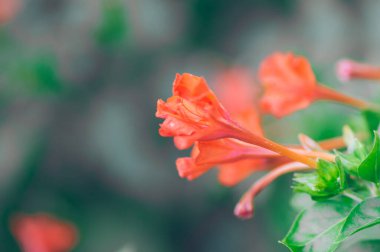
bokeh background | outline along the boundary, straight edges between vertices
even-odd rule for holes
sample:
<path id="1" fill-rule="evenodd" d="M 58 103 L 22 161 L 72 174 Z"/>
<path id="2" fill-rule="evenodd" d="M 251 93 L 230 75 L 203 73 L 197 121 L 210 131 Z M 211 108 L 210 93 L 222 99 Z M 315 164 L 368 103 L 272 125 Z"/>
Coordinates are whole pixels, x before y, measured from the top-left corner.
<path id="1" fill-rule="evenodd" d="M 189 153 L 176 150 L 171 139 L 161 138 L 157 132 L 160 121 L 154 117 L 156 100 L 170 96 L 172 82 L 176 73 L 188 72 L 212 79 L 216 73 L 231 66 L 242 65 L 254 71 L 262 58 L 276 50 L 288 50 L 305 55 L 311 60 L 319 79 L 328 85 L 362 98 L 376 98 L 380 88 L 366 83 L 340 84 L 334 75 L 334 64 L 339 58 L 348 57 L 380 64 L 380 1 L 372 0 L 244 0 L 238 1 L 213 0 L 0 0 L 0 251 L 19 251 L 17 244 L 10 232 L 9 219 L 16 213 L 48 212 L 75 224 L 80 234 L 79 241 L 74 251 L 110 252 L 171 251 L 288 251 L 278 241 L 285 235 L 297 211 L 299 200 L 291 199 L 291 177 L 285 176 L 274 183 L 257 198 L 255 219 L 243 222 L 233 216 L 233 208 L 241 195 L 257 177 L 256 175 L 234 188 L 220 186 L 213 171 L 193 182 L 180 179 L 175 168 L 175 159 Z M 280 121 L 267 116 L 263 120 L 267 136 L 283 143 L 297 143 L 297 133 L 303 132 L 318 140 L 339 135 L 343 123 L 360 124 L 359 115 L 353 110 L 334 104 L 317 103 L 308 108 Z"/>

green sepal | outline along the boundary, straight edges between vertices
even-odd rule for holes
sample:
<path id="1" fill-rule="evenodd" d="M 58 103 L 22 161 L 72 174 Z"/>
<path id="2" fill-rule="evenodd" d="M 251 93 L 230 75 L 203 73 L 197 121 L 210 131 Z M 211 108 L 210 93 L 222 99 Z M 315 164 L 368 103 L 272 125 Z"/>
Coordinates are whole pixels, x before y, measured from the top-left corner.
<path id="1" fill-rule="evenodd" d="M 354 176 L 358 176 L 358 168 L 368 155 L 368 152 L 365 147 L 356 137 L 352 131 L 347 125 L 343 129 L 343 138 L 347 146 L 347 151 L 344 153 L 335 150 L 336 158 L 336 162 L 339 167 L 344 170 L 349 174 Z"/>
<path id="2" fill-rule="evenodd" d="M 293 179 L 294 183 L 293 188 L 296 191 L 300 192 L 304 192 L 308 194 L 315 200 L 320 200 L 328 198 L 336 195 L 343 191 L 347 186 L 345 174 L 343 169 L 337 165 L 331 162 L 321 159 L 317 160 L 317 167 L 316 171 L 308 173 L 295 173 Z"/>
<path id="3" fill-rule="evenodd" d="M 348 127 L 347 125 L 343 127 L 343 137 L 345 144 L 346 142 L 347 150 L 347 154 L 352 154 L 359 159 L 362 160 L 367 156 L 368 152 L 365 147 L 359 140 L 349 126 Z"/>

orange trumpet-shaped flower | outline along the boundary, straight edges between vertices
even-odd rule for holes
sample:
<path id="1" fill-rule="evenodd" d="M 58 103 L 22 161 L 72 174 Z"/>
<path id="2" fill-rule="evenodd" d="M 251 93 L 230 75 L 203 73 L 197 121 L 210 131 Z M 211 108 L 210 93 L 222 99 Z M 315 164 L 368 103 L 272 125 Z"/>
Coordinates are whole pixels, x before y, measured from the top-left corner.
<path id="1" fill-rule="evenodd" d="M 257 107 L 258 98 L 258 90 L 253 76 L 248 69 L 236 67 L 218 74 L 215 81 L 216 83 L 216 92 L 220 101 L 229 113 L 232 119 L 245 128 L 258 135 L 262 136 L 264 135 L 259 114 Z"/>
<path id="2" fill-rule="evenodd" d="M 259 77 L 261 84 L 265 87 L 265 92 L 261 100 L 261 107 L 263 111 L 274 115 L 280 117 L 287 115 L 297 110 L 305 108 L 309 106 L 313 99 L 316 86 L 316 79 L 309 62 L 308 62 L 306 58 L 297 56 L 291 53 L 274 53 L 262 61 L 259 70 Z"/>
<path id="3" fill-rule="evenodd" d="M 214 167 L 219 167 L 219 181 L 226 186 L 232 186 L 240 182 L 256 171 L 272 169 L 273 165 L 281 164 L 285 162 L 289 162 L 289 159 L 285 159 L 278 154 L 269 150 L 260 147 L 255 145 L 249 144 L 233 139 L 221 139 L 206 142 L 202 141 L 196 142 L 192 150 L 191 157 L 179 158 L 176 162 L 178 172 L 181 177 L 190 180 L 195 179 Z M 336 156 L 322 151 L 306 150 L 299 148 L 293 148 L 292 151 L 311 158 L 321 158 L 330 161 L 334 161 Z M 332 143 L 332 148 L 341 147 L 340 141 L 338 144 Z"/>
<path id="4" fill-rule="evenodd" d="M 345 95 L 318 83 L 312 69 L 310 64 L 307 59 L 301 56 L 296 56 L 291 53 L 274 53 L 263 60 L 260 66 L 259 73 L 259 78 L 261 83 L 264 87 L 265 91 L 260 104 L 263 112 L 270 113 L 278 117 L 282 117 L 290 114 L 298 110 L 306 108 L 315 100 L 329 100 L 350 105 L 361 109 L 371 107 L 368 103 Z"/>
<path id="5" fill-rule="evenodd" d="M 184 75 L 177 74 L 176 78 L 173 84 L 173 96 L 169 98 L 166 102 L 160 99 L 157 103 L 157 109 L 156 116 L 165 119 L 159 130 L 160 136 L 174 137 L 174 141 L 177 148 L 182 149 L 189 148 L 195 141 L 202 140 L 210 140 L 228 137 L 231 135 L 231 129 L 237 126 L 230 118 L 230 116 L 218 100 L 213 92 L 209 89 L 205 80 L 200 77 L 185 73 Z"/>
<path id="6" fill-rule="evenodd" d="M 338 62 L 336 66 L 336 72 L 337 76 L 342 82 L 346 82 L 351 80 L 352 79 L 361 79 L 376 80 L 380 80 L 380 67 L 362 63 L 347 59 L 343 59 Z"/>
<path id="7" fill-rule="evenodd" d="M 253 172 L 264 169 L 266 161 L 264 157 L 269 156 L 277 155 L 272 151 L 234 139 L 228 138 L 209 141 L 202 141 L 196 142 L 193 148 L 191 157 L 187 158 L 179 158 L 176 163 L 180 176 L 191 180 L 196 178 L 216 165 L 219 169 L 219 180 L 223 185 L 230 186 L 235 185 L 247 177 Z M 241 68 L 235 68 L 230 70 L 225 71 L 217 76 L 216 81 L 216 90 L 221 102 L 230 114 L 232 119 L 244 127 L 262 136 L 263 132 L 260 125 L 260 121 L 255 104 L 256 93 L 254 90 L 254 79 L 248 70 Z"/>
<path id="8" fill-rule="evenodd" d="M 316 161 L 294 152 L 286 147 L 272 141 L 261 136 L 259 132 L 255 132 L 250 129 L 244 128 L 231 118 L 229 114 L 218 100 L 214 94 L 208 87 L 204 79 L 190 74 L 184 74 L 182 75 L 177 75 L 173 85 L 173 95 L 165 102 L 158 99 L 156 116 L 165 119 L 160 128 L 159 133 L 163 136 L 174 137 L 174 141 L 177 148 L 182 149 L 188 148 L 196 141 L 208 141 L 226 138 L 232 138 L 268 149 L 297 161 L 304 163 L 312 167 L 316 165 Z"/>
<path id="9" fill-rule="evenodd" d="M 177 159 L 176 164 L 180 177 L 186 178 L 192 180 L 198 177 L 213 167 L 218 166 L 219 170 L 219 180 L 223 185 L 230 186 L 235 185 L 247 177 L 252 173 L 259 170 L 268 169 L 267 164 L 267 158 L 279 157 L 279 155 L 266 149 L 253 145 L 246 144 L 240 141 L 232 139 L 222 139 L 204 142 L 202 141 L 196 142 L 192 150 L 191 157 Z"/>
<path id="10" fill-rule="evenodd" d="M 69 252 L 74 246 L 77 239 L 77 231 L 73 225 L 65 221 L 59 220 L 47 214 L 40 214 L 28 215 L 20 214 L 13 218 L 11 222 L 11 230 L 17 241 L 18 241 L 24 252 Z"/>
<path id="11" fill-rule="evenodd" d="M 196 141 L 192 150 L 191 157 L 179 158 L 176 162 L 177 167 L 180 177 L 192 180 L 200 176 L 212 168 L 217 167 L 219 171 L 218 178 L 221 183 L 226 186 L 232 186 L 240 182 L 256 171 L 260 171 L 266 169 L 271 169 L 272 165 L 277 165 L 285 160 L 277 153 L 261 147 L 238 140 L 230 138 L 208 141 Z M 255 132 L 258 137 L 263 137 L 263 131 L 260 124 L 260 119 L 256 105 L 256 95 L 253 77 L 248 70 L 241 68 L 235 68 L 218 75 L 216 88 L 218 96 L 223 105 L 231 115 L 232 119 L 245 128 Z M 300 150 L 292 150 L 311 157 L 320 156 L 320 153 L 304 153 Z"/>

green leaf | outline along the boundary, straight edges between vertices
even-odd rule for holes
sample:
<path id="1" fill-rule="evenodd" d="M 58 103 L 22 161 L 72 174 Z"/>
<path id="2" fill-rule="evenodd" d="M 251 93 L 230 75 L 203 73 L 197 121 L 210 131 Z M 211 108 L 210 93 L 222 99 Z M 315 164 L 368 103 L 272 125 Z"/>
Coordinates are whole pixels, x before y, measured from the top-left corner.
<path id="1" fill-rule="evenodd" d="M 369 198 L 356 206 L 350 213 L 346 218 L 343 226 L 339 233 L 339 236 L 337 237 L 336 242 L 341 242 L 350 236 L 362 230 L 380 223 L 380 197 L 375 197 L 373 198 Z"/>
<path id="2" fill-rule="evenodd" d="M 363 252 L 368 251 L 372 252 L 375 251 L 380 251 L 380 225 L 375 225 L 375 226 L 367 228 L 349 237 L 350 238 L 345 240 L 338 246 L 340 247 L 336 250 L 341 252 L 352 251 L 359 251 Z"/>
<path id="3" fill-rule="evenodd" d="M 372 149 L 368 155 L 361 163 L 358 168 L 358 175 L 359 177 L 364 179 L 378 184 L 379 182 L 380 174 L 380 149 L 379 136 L 377 132 L 374 133 L 375 137 L 374 144 L 372 148 Z"/>
<path id="4" fill-rule="evenodd" d="M 359 203 L 345 197 L 338 197 L 338 198 L 317 202 L 308 209 L 302 211 L 297 217 L 286 237 L 281 242 L 292 251 L 311 251 L 316 252 L 320 251 L 327 252 L 335 251 L 343 241 L 352 235 L 360 231 L 371 227 L 380 223 L 380 197 L 370 198 Z"/>
<path id="5" fill-rule="evenodd" d="M 294 183 L 293 187 L 295 191 L 308 193 L 312 198 L 316 200 L 323 199 L 334 196 L 338 194 L 345 189 L 346 185 L 346 180 L 344 171 L 338 166 L 334 163 L 329 162 L 322 159 L 319 159 L 317 163 L 317 167 L 316 171 L 308 173 L 295 173 L 293 179 Z"/>
<path id="6" fill-rule="evenodd" d="M 379 113 L 375 111 L 371 110 L 367 109 L 369 110 L 363 110 L 362 113 L 363 117 L 364 117 L 368 127 L 369 131 L 371 131 L 371 132 L 378 129 L 380 122 L 380 113 Z"/>

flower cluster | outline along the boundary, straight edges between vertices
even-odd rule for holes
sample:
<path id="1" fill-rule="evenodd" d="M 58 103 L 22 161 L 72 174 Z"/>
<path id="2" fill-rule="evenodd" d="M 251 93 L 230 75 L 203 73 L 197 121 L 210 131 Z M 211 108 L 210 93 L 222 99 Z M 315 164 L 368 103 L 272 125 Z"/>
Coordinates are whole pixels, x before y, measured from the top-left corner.
<path id="1" fill-rule="evenodd" d="M 324 100 L 336 102 L 367 111 L 377 111 L 377 106 L 341 93 L 318 82 L 310 63 L 306 58 L 289 53 L 277 52 L 264 59 L 259 67 L 256 80 L 252 72 L 241 67 L 227 70 L 215 78 L 215 94 L 208 86 L 204 78 L 186 73 L 177 75 L 173 84 L 173 95 L 165 101 L 158 99 L 156 116 L 164 120 L 159 129 L 160 136 L 173 137 L 175 146 L 181 150 L 192 147 L 190 157 L 177 158 L 176 165 L 180 177 L 190 180 L 197 178 L 215 166 L 219 172 L 218 179 L 225 186 L 233 186 L 245 179 L 253 173 L 259 171 L 266 172 L 243 196 L 235 208 L 235 215 L 242 218 L 250 218 L 253 214 L 253 199 L 276 178 L 290 172 L 295 172 L 294 185 L 295 190 L 308 193 L 315 199 L 327 198 L 346 192 L 347 186 L 346 176 L 347 168 L 346 161 L 353 159 L 353 154 L 330 153 L 331 150 L 342 148 L 347 145 L 352 145 L 352 140 L 348 141 L 348 137 L 339 137 L 318 142 L 300 133 L 300 145 L 285 146 L 266 138 L 261 123 L 261 117 L 265 114 L 270 114 L 278 118 L 286 116 L 309 106 L 315 101 Z M 345 80 L 356 78 L 380 79 L 380 68 L 345 60 L 338 63 L 337 72 L 340 79 Z M 258 87 L 262 86 L 263 90 L 261 97 Z M 360 156 L 358 163 L 365 157 Z M 354 143 L 358 141 L 354 134 Z"/>

